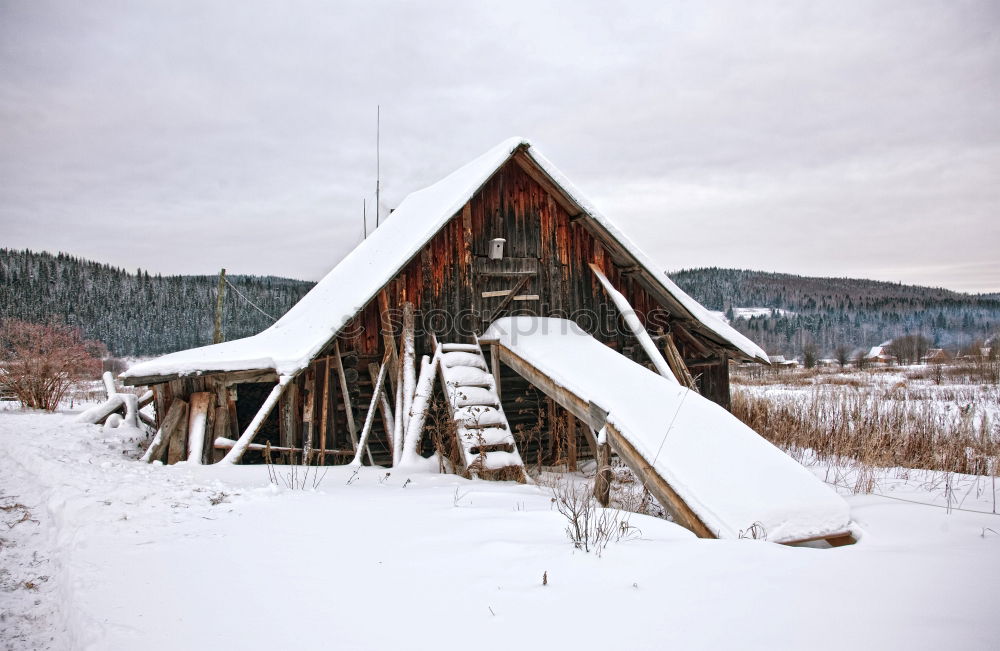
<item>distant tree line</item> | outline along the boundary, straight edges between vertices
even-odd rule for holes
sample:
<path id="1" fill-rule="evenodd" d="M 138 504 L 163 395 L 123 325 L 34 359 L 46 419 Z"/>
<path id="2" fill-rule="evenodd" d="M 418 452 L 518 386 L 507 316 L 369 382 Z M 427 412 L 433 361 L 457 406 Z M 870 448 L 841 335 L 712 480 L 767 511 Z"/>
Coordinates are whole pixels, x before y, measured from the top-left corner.
<path id="1" fill-rule="evenodd" d="M 921 355 L 929 348 L 942 348 L 960 352 L 992 337 L 1000 330 L 1000 296 L 993 294 L 970 295 L 943 289 L 847 278 L 818 278 L 735 269 L 703 268 L 676 272 L 670 276 L 679 286 L 710 309 L 724 312 L 734 327 L 771 353 L 789 356 L 820 356 L 846 360 L 854 358 L 859 350 L 902 337 L 918 337 L 927 342 Z M 770 308 L 769 314 L 738 319 L 736 308 Z M 910 339 L 905 358 L 920 359 L 909 352 L 914 339 Z"/>
<path id="2" fill-rule="evenodd" d="M 145 356 L 161 354 L 211 343 L 218 276 L 198 275 L 180 275 L 164 276 L 139 269 L 134 272 L 66 255 L 0 249 L 0 317 L 18 319 L 34 323 L 51 323 L 79 328 L 84 338 L 103 342 L 114 356 Z M 272 317 L 279 318 L 311 288 L 314 283 L 267 276 L 229 275 L 228 279 L 243 295 Z M 230 289 L 225 292 L 223 327 L 226 340 L 253 335 L 274 322 Z"/>

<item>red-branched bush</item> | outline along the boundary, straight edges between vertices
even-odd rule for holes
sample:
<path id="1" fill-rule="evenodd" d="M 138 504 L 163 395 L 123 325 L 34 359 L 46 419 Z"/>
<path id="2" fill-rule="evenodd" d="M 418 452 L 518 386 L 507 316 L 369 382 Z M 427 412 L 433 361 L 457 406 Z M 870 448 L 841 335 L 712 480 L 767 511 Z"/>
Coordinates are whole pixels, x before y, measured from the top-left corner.
<path id="1" fill-rule="evenodd" d="M 98 377 L 101 372 L 101 359 L 107 351 L 101 342 L 83 339 L 79 330 L 68 326 L 35 324 L 13 319 L 5 319 L 0 326 L 0 381 L 26 407 L 54 411 L 71 385 L 85 377 Z"/>

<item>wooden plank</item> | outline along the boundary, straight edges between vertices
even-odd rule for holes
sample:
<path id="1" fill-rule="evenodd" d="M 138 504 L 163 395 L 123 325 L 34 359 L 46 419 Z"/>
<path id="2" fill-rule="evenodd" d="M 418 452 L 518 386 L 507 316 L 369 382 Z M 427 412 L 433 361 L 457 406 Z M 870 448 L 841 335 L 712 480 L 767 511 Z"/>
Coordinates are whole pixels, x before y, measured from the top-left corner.
<path id="1" fill-rule="evenodd" d="M 230 384 L 256 382 L 275 382 L 279 379 L 277 373 L 272 369 L 250 369 L 241 371 L 206 370 L 200 373 L 198 377 L 203 378 L 222 379 L 225 383 Z M 136 377 L 127 377 L 122 380 L 123 384 L 127 386 L 152 385 L 164 383 L 181 379 L 177 374 Z"/>
<path id="2" fill-rule="evenodd" d="M 528 295 L 522 295 L 514 296 L 512 300 L 515 301 L 535 301 L 539 300 L 539 295 L 535 294 L 530 294 Z"/>
<path id="3" fill-rule="evenodd" d="M 664 377 L 679 381 L 674 375 L 667 362 L 654 343 L 652 339 L 639 319 L 634 309 L 623 294 L 614 287 L 610 281 L 596 264 L 590 263 L 590 267 L 613 302 L 630 330 L 645 352 L 659 374 Z"/>
<path id="4" fill-rule="evenodd" d="M 215 417 L 212 430 L 212 441 L 221 438 L 227 438 L 229 434 L 229 430 L 230 426 L 228 421 L 229 417 L 229 412 L 227 407 L 223 406 L 217 406 L 215 410 Z M 212 463 L 221 461 L 222 455 L 218 453 L 213 445 L 212 452 Z"/>
<path id="5" fill-rule="evenodd" d="M 495 389 L 498 399 L 502 399 L 501 388 L 500 359 L 497 344 L 493 343 L 490 347 L 490 355 L 491 371 L 494 379 Z"/>
<path id="6" fill-rule="evenodd" d="M 329 393 L 330 389 L 329 382 L 329 358 L 325 358 L 321 360 L 317 360 L 317 385 L 322 387 L 319 398 L 320 402 L 319 443 L 319 461 L 320 465 L 325 465 L 325 452 L 327 445 L 327 436 L 329 413 Z"/>
<path id="7" fill-rule="evenodd" d="M 199 465 L 204 462 L 205 454 L 208 448 L 207 439 L 212 432 L 208 428 L 209 413 L 214 407 L 214 395 L 209 392 L 196 392 L 191 394 L 188 413 L 188 435 L 187 458 L 189 463 Z"/>
<path id="8" fill-rule="evenodd" d="M 480 293 L 482 298 L 491 298 L 505 296 L 509 295 L 511 292 L 511 290 L 507 290 L 485 291 Z"/>
<path id="9" fill-rule="evenodd" d="M 188 408 L 188 402 L 176 398 L 175 403 L 183 403 L 185 416 L 174 428 L 169 440 L 167 451 L 167 464 L 173 464 L 179 462 L 187 457 L 187 444 L 188 422 L 187 416 Z"/>
<path id="10" fill-rule="evenodd" d="M 379 408 L 384 430 L 385 431 L 391 447 L 391 441 L 394 430 L 394 417 L 392 408 L 386 395 L 385 387 L 383 387 L 379 396 Z M 379 365 L 373 362 L 368 364 L 369 373 L 369 377 L 377 377 L 379 370 Z"/>
<path id="11" fill-rule="evenodd" d="M 279 383 L 274 386 L 255 416 L 233 447 L 220 462 L 233 464 L 239 462 L 247 448 L 253 441 L 254 437 L 258 434 L 266 419 L 278 402 L 287 385 L 293 382 L 287 379 L 285 384 Z"/>
<path id="12" fill-rule="evenodd" d="M 671 334 L 665 334 L 662 338 L 666 360 L 678 381 L 684 386 L 692 390 L 697 391 L 697 386 L 689 370 L 685 364 L 678 350 Z"/>
<path id="13" fill-rule="evenodd" d="M 502 312 L 511 301 L 514 295 L 524 287 L 531 278 L 533 276 L 522 276 L 510 291 L 509 295 L 502 299 L 498 306 L 494 309 L 487 322 L 492 322 L 498 318 Z"/>
<path id="14" fill-rule="evenodd" d="M 164 451 L 168 449 L 171 440 L 180 421 L 186 421 L 188 403 L 180 399 L 175 399 L 172 403 L 153 439 L 149 447 L 141 460 L 148 463 L 160 459 Z"/>
<path id="15" fill-rule="evenodd" d="M 357 433 L 349 391 L 349 389 L 339 347 L 339 341 L 336 341 L 334 347 L 334 359 L 336 363 L 336 369 L 338 374 L 341 392 L 341 396 L 345 411 L 345 415 L 347 423 L 350 439 L 353 449 L 357 450 L 358 440 Z M 393 350 L 395 350 L 395 343 L 393 342 Z"/>
<path id="16" fill-rule="evenodd" d="M 290 449 L 295 448 L 296 433 L 298 389 L 297 383 L 291 382 L 283 393 L 279 400 L 279 440 L 282 447 Z M 289 464 L 294 463 L 294 459 L 289 452 L 283 461 Z"/>
<path id="17" fill-rule="evenodd" d="M 381 333 L 385 350 L 389 355 L 390 386 L 394 392 L 397 372 L 398 358 L 398 352 L 393 330 L 391 317 L 389 313 L 390 307 L 388 295 L 384 287 L 378 294 L 379 313 Z M 335 356 L 339 356 L 339 342 L 335 342 Z M 357 436 L 352 433 L 352 437 Z"/>
<path id="18" fill-rule="evenodd" d="M 571 215 L 579 214 L 583 209 L 534 162 L 526 152 L 518 151 L 513 156 L 514 160 L 522 170 L 549 194 L 565 211 Z"/>
<path id="19" fill-rule="evenodd" d="M 156 421 L 155 426 L 158 428 L 162 426 L 167 413 L 166 394 L 166 385 L 159 384 L 161 385 L 154 385 L 151 390 L 153 391 L 154 397 L 154 408 Z"/>
<path id="20" fill-rule="evenodd" d="M 313 446 L 315 400 L 316 388 L 316 373 L 311 365 L 306 371 L 304 375 L 304 382 L 303 386 L 304 392 L 303 409 L 302 413 L 303 431 L 302 445 L 303 451 L 302 464 L 307 465 L 311 463 L 311 453 Z"/>
<path id="21" fill-rule="evenodd" d="M 384 359 L 373 386 L 372 396 L 363 427 L 358 448 L 356 450 L 351 464 L 360 465 L 363 451 L 368 449 L 368 441 L 377 408 L 379 395 L 382 391 L 383 383 L 385 379 L 388 365 Z M 371 464 L 371 456 L 369 451 L 369 461 Z"/>
<path id="22" fill-rule="evenodd" d="M 674 513 L 677 522 L 693 531 L 701 537 L 715 537 L 673 490 L 665 479 L 655 473 L 631 444 L 620 435 L 611 424 L 604 422 L 598 408 L 592 411 L 591 404 L 559 385 L 529 362 L 501 344 L 497 344 L 502 362 L 511 368 L 552 399 L 596 430 L 604 427 L 608 435 L 608 443 L 613 451 L 622 459 L 657 499 L 665 509 Z M 607 446 L 600 446 L 592 432 L 588 440 L 595 447 L 599 470 L 606 466 Z M 595 480 L 595 492 L 598 487 Z"/>
<path id="23" fill-rule="evenodd" d="M 238 438 L 240 433 L 239 430 L 239 424 L 237 406 L 238 391 L 236 386 L 230 386 L 225 389 L 226 393 L 226 405 L 229 411 L 229 420 L 231 433 L 234 438 Z"/>
<path id="24" fill-rule="evenodd" d="M 219 437 L 213 441 L 213 447 L 218 450 L 227 450 L 232 448 L 237 442 L 233 440 L 225 437 Z M 274 453 L 279 453 L 289 456 L 302 453 L 302 448 L 294 447 L 270 446 L 270 451 Z M 355 453 L 350 450 L 333 449 L 331 448 L 324 451 L 324 455 L 343 456 L 351 456 Z M 253 443 L 248 446 L 248 450 L 263 451 L 268 448 L 268 444 L 263 444 Z M 315 454 L 319 450 L 313 450 Z"/>
<path id="25" fill-rule="evenodd" d="M 568 411 L 564 409 L 563 414 L 565 421 L 565 425 L 567 452 L 567 472 L 576 472 L 578 463 L 577 452 L 577 447 L 576 418 Z"/>
<path id="26" fill-rule="evenodd" d="M 627 440 L 610 423 L 605 425 L 609 443 L 612 449 L 629 467 L 658 501 L 671 515 L 675 522 L 687 528 L 702 538 L 717 538 L 716 534 L 709 529 L 674 490 L 664 478 L 660 476 Z"/>

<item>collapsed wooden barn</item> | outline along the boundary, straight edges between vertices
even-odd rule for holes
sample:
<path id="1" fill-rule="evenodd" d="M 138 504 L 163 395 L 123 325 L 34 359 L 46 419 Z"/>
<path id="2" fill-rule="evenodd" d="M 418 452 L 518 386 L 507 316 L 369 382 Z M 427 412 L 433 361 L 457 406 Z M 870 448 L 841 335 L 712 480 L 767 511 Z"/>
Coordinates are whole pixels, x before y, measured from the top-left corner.
<path id="1" fill-rule="evenodd" d="M 565 393 L 558 382 L 498 340 L 481 339 L 492 324 L 512 315 L 566 319 L 625 359 L 641 364 L 729 409 L 729 361 L 768 361 L 764 352 L 684 293 L 604 216 L 591 206 L 535 147 L 521 139 L 509 139 L 432 186 L 408 196 L 385 222 L 332 270 L 314 289 L 270 328 L 253 337 L 175 353 L 134 366 L 121 376 L 127 385 L 148 385 L 153 391 L 159 433 L 146 458 L 171 462 L 262 462 L 342 464 L 353 460 L 376 465 L 399 465 L 406 453 L 426 457 L 435 452 L 458 472 L 483 478 L 524 479 L 523 463 L 575 466 L 581 458 L 595 458 L 604 469 L 612 452 L 622 457 L 644 481 L 662 484 L 653 494 L 680 520 L 698 532 L 698 516 L 683 513 L 688 506 L 637 451 L 610 444 L 598 434 L 607 422 L 607 408 Z M 437 406 L 426 423 L 422 403 L 432 389 Z M 702 524 L 702 535 L 719 535 Z"/>

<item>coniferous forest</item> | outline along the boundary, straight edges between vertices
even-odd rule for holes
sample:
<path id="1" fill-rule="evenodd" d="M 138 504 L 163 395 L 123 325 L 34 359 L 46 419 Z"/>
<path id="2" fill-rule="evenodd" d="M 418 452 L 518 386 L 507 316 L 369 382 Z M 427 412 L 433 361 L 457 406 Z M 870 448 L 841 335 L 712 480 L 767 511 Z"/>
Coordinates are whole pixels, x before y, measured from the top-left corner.
<path id="1" fill-rule="evenodd" d="M 678 285 L 710 309 L 722 312 L 734 327 L 773 354 L 800 356 L 806 346 L 813 346 L 820 355 L 831 355 L 836 347 L 845 346 L 853 350 L 869 347 L 902 335 L 921 334 L 936 346 L 959 352 L 1000 333 L 1000 294 L 969 295 L 948 290 L 858 279 L 809 277 L 734 269 L 702 268 L 675 272 L 670 275 Z M 67 255 L 0 249 L 0 315 L 38 323 L 53 321 L 79 327 L 86 338 L 103 341 L 116 356 L 151 356 L 211 343 L 218 277 L 214 275 L 162 275 L 143 270 L 131 271 Z M 229 287 L 225 293 L 223 328 L 227 341 L 260 332 L 292 307 L 315 283 L 268 276 L 231 275 L 227 278 L 243 297 Z M 740 308 L 767 308 L 752 315 L 740 315 Z"/>
<path id="2" fill-rule="evenodd" d="M 801 355 L 805 346 L 814 346 L 819 354 L 829 356 L 838 346 L 845 346 L 853 351 L 873 346 L 903 335 L 920 335 L 928 339 L 932 346 L 962 352 L 1000 333 L 1000 294 L 971 295 L 948 290 L 861 279 L 811 277 L 736 269 L 701 268 L 675 272 L 669 275 L 677 284 L 711 310 L 722 312 L 735 328 L 763 347 L 769 354 L 782 354 L 789 357 Z M 761 314 L 740 316 L 740 308 L 770 308 Z"/>
<path id="3" fill-rule="evenodd" d="M 67 255 L 0 249 L 0 315 L 38 323 L 52 321 L 79 327 L 86 338 L 102 341 L 114 356 L 151 356 L 212 343 L 218 277 L 205 275 L 160 275 L 139 269 L 133 272 Z M 223 332 L 227 340 L 252 335 L 266 328 L 299 300 L 315 283 L 272 277 L 233 275 L 226 278 L 234 287 L 267 315 L 256 309 L 229 287 L 224 295 Z"/>

